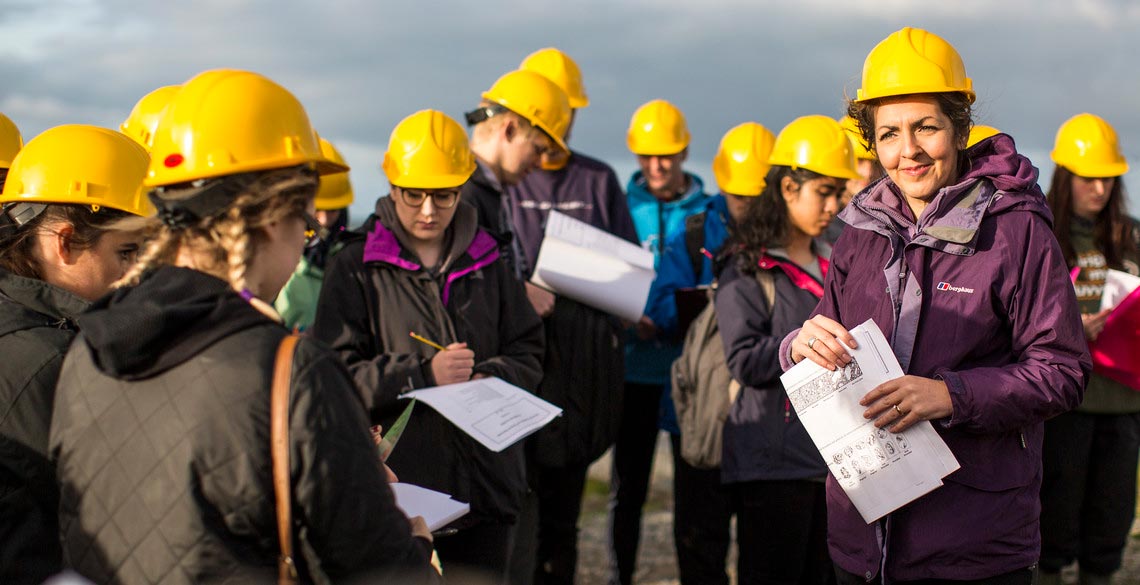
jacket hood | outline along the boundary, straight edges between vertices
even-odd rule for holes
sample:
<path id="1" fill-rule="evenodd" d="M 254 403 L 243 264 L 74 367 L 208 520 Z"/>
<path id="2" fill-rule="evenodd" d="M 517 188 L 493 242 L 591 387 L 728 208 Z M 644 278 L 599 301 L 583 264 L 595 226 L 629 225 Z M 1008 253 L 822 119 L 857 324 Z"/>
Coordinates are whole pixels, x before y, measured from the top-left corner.
<path id="1" fill-rule="evenodd" d="M 134 380 L 152 377 L 184 363 L 217 341 L 239 331 L 273 321 L 253 307 L 223 280 L 192 269 L 167 266 L 148 272 L 137 286 L 118 290 L 99 301 L 78 320 L 84 341 L 90 349 L 97 369 L 116 379 Z"/>
<path id="2" fill-rule="evenodd" d="M 0 269 L 0 301 L 9 301 L 0 313 L 0 336 L 18 331 L 36 327 L 46 326 L 72 328 L 76 317 L 90 306 L 89 302 L 63 289 L 37 279 L 22 277 Z"/>
<path id="3" fill-rule="evenodd" d="M 673 207 L 685 207 L 700 201 L 705 197 L 703 181 L 697 175 L 686 172 L 686 176 L 689 180 L 689 188 L 677 199 L 663 204 L 666 208 Z M 647 184 L 642 171 L 636 171 L 631 177 L 627 186 L 627 192 L 632 204 L 639 201 L 656 202 L 657 198 L 648 191 Z"/>
<path id="4" fill-rule="evenodd" d="M 376 220 L 368 234 L 366 246 L 366 260 L 375 259 L 368 253 L 377 245 L 394 237 L 394 242 L 390 242 L 385 247 L 390 249 L 385 253 L 411 262 L 407 265 L 403 262 L 389 262 L 416 270 L 422 267 L 422 263 L 412 250 L 410 237 L 404 229 L 397 215 L 392 196 L 379 198 L 375 207 Z M 479 232 L 477 221 L 477 213 L 474 207 L 459 200 L 451 223 L 446 230 L 444 241 L 445 252 L 438 271 L 445 272 L 460 257 L 467 251 Z M 376 231 L 377 226 L 381 227 L 391 235 L 386 236 Z"/>
<path id="5" fill-rule="evenodd" d="M 1044 195 L 1037 183 L 1038 171 L 1027 158 L 1017 153 L 1012 137 L 1000 133 L 964 151 L 962 163 L 967 170 L 956 184 L 942 188 L 916 221 L 912 219 L 901 192 L 888 176 L 873 183 L 854 197 L 852 201 L 840 214 L 840 218 L 851 227 L 882 232 L 889 231 L 905 235 L 908 242 L 921 234 L 950 245 L 971 245 L 983 217 L 1014 211 L 1022 211 L 1039 214 L 1051 226 L 1053 219 Z"/>

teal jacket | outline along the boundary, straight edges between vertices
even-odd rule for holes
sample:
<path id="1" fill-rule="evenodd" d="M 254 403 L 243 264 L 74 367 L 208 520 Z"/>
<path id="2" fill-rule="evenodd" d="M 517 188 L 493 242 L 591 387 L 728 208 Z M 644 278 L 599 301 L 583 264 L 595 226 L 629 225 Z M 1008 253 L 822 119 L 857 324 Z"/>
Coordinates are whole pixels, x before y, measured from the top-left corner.
<path id="1" fill-rule="evenodd" d="M 688 173 L 689 189 L 678 199 L 668 202 L 661 202 L 648 191 L 642 174 L 639 170 L 633 174 L 627 186 L 627 198 L 640 245 L 654 253 L 655 269 L 659 266 L 662 256 L 667 253 L 671 235 L 683 232 L 686 217 L 705 210 L 710 196 L 704 192 L 703 182 L 698 176 Z M 656 339 L 645 341 L 633 338 L 626 344 L 626 381 L 643 384 L 668 384 L 671 364 L 680 354 L 682 346 L 663 335 Z"/>

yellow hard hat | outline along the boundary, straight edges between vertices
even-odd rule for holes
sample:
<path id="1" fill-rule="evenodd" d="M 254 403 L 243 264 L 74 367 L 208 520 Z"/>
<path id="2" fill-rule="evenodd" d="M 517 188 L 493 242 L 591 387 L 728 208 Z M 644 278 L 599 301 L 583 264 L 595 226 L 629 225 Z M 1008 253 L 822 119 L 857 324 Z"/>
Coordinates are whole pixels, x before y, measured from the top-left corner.
<path id="1" fill-rule="evenodd" d="M 1121 150 L 1116 132 L 1110 124 L 1098 116 L 1088 113 L 1082 113 L 1071 118 L 1062 125 L 1056 134 L 1055 145 L 1051 153 L 1052 160 L 1057 164 L 1082 177 L 1099 178 L 1120 176 L 1128 172 L 1129 166 Z"/>
<path id="2" fill-rule="evenodd" d="M 735 127 L 728 131 L 721 140 L 718 151 L 713 161 L 713 171 L 718 187 L 722 193 L 745 196 L 759 196 L 764 189 L 766 175 L 770 167 L 769 160 L 775 140 L 774 134 L 761 124 L 754 122 L 746 122 Z"/>
<path id="3" fill-rule="evenodd" d="M 161 87 L 150 92 L 138 101 L 126 119 L 120 126 L 121 131 L 149 150 L 152 144 L 155 130 L 162 113 L 181 86 L 172 85 Z"/>
<path id="4" fill-rule="evenodd" d="M 862 76 L 862 87 L 858 89 L 856 101 L 861 102 L 890 96 L 929 93 L 960 92 L 966 95 L 972 103 L 976 98 L 971 79 L 967 77 L 963 61 L 955 48 L 939 36 L 921 29 L 904 27 L 879 43 L 868 55 L 864 64 Z"/>
<path id="5" fill-rule="evenodd" d="M 318 138 L 302 105 L 288 90 L 262 75 L 241 70 L 219 69 L 202 73 L 187 81 L 169 103 L 161 117 L 154 136 L 151 153 L 152 161 L 145 184 L 149 188 L 246 172 L 280 169 L 312 163 L 320 174 L 344 172 L 349 168 L 325 157 L 320 148 Z"/>
<path id="6" fill-rule="evenodd" d="M 564 152 L 569 150 L 564 140 L 571 122 L 571 109 L 568 97 L 558 85 L 543 75 L 529 70 L 515 70 L 500 77 L 481 97 L 487 101 L 496 103 L 521 116 L 546 133 Z"/>
<path id="7" fill-rule="evenodd" d="M 854 119 L 846 115 L 838 119 L 839 124 L 847 133 L 852 142 L 855 155 L 858 159 L 876 161 L 877 157 L 875 153 L 867 148 L 862 135 Z"/>
<path id="8" fill-rule="evenodd" d="M 769 164 L 773 166 L 787 166 L 794 169 L 803 168 L 824 176 L 848 179 L 861 179 L 856 169 L 855 158 L 852 145 L 847 133 L 833 118 L 820 115 L 810 115 L 798 118 L 787 125 L 776 138 Z"/>
<path id="9" fill-rule="evenodd" d="M 691 138 L 684 115 L 676 106 L 664 100 L 652 100 L 638 108 L 632 116 L 627 136 L 627 144 L 630 150 L 637 155 L 650 156 L 656 155 L 665 156 L 676 154 L 684 150 L 689 145 Z"/>
<path id="10" fill-rule="evenodd" d="M 421 110 L 402 120 L 392 132 L 382 166 L 390 183 L 398 187 L 418 189 L 447 189 L 463 185 L 476 170 L 476 162 L 469 146 L 467 134 L 458 122 L 441 112 L 433 110 Z"/>
<path id="11" fill-rule="evenodd" d="M 973 125 L 970 130 L 967 142 L 967 148 L 971 147 L 981 141 L 1000 133 L 1001 131 L 991 126 L 981 125 Z"/>
<path id="12" fill-rule="evenodd" d="M 336 210 L 348 207 L 354 201 L 354 195 L 349 178 L 349 172 L 345 172 L 328 174 L 320 177 L 319 188 L 314 202 L 316 210 Z M 343 157 L 337 149 L 326 139 L 320 137 L 319 141 L 321 150 L 325 157 L 334 162 L 347 166 Z"/>
<path id="13" fill-rule="evenodd" d="M 545 48 L 528 55 L 519 66 L 519 70 L 529 70 L 539 73 L 556 84 L 567 94 L 571 108 L 586 108 L 590 103 L 584 87 L 580 70 L 576 62 L 563 52 L 555 48 Z"/>
<path id="14" fill-rule="evenodd" d="M 86 125 L 65 125 L 49 129 L 31 140 L 16 157 L 11 167 L 0 198 L 0 205 L 18 202 L 86 205 L 95 210 L 106 207 L 144 216 L 154 214 L 154 209 L 141 187 L 150 161 L 145 149 L 124 134 L 108 129 Z"/>
<path id="15" fill-rule="evenodd" d="M 0 113 L 0 169 L 9 168 L 12 164 L 13 159 L 20 150 L 23 144 L 21 135 L 15 124 L 4 114 Z"/>

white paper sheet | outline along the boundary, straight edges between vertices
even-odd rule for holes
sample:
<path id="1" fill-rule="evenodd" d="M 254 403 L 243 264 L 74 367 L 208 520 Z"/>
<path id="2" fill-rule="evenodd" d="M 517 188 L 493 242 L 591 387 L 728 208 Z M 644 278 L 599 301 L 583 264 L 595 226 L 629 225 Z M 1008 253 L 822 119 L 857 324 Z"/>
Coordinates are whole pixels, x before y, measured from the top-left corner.
<path id="1" fill-rule="evenodd" d="M 633 244 L 581 221 L 553 210 L 548 217 L 544 238 L 536 261 L 532 283 L 595 308 L 631 321 L 639 320 L 644 310 L 650 287 L 656 275 L 652 253 Z"/>
<path id="2" fill-rule="evenodd" d="M 430 531 L 436 531 L 470 512 L 470 505 L 453 499 L 450 495 L 411 484 L 401 483 L 392 483 L 390 487 L 396 499 L 396 504 L 409 518 L 417 516 L 423 517 Z"/>
<path id="3" fill-rule="evenodd" d="M 1112 269 L 1108 269 L 1106 273 L 1106 280 L 1101 302 L 1100 310 L 1113 309 L 1133 291 L 1140 287 L 1140 277 L 1135 276 L 1128 273 Z"/>
<path id="4" fill-rule="evenodd" d="M 941 479 L 959 468 L 957 460 L 928 421 L 923 421 L 898 434 L 875 428 L 872 421 L 863 418 L 864 407 L 859 405 L 859 400 L 878 385 L 903 375 L 900 365 L 878 327 L 870 320 L 850 331 L 860 347 L 849 351 L 854 361 L 842 370 L 831 372 L 805 359 L 780 377 L 791 403 L 833 475 L 866 521 L 870 523 L 941 486 Z"/>
<path id="5" fill-rule="evenodd" d="M 497 378 L 492 377 L 455 384 L 421 389 L 403 394 L 401 398 L 408 399 L 414 398 L 434 409 L 466 433 L 492 451 L 499 452 L 540 429 L 562 413 L 561 409 L 524 390 Z"/>

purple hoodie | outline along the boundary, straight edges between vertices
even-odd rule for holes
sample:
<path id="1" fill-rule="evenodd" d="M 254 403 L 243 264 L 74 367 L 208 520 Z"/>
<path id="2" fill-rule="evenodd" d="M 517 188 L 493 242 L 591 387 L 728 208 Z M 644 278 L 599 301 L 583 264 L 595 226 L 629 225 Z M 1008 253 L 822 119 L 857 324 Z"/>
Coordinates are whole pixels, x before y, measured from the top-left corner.
<path id="1" fill-rule="evenodd" d="M 1031 566 L 1039 558 L 1039 500 L 1043 420 L 1078 406 L 1091 364 L 1064 259 L 1051 229 L 1052 218 L 1037 182 L 1037 172 L 1028 159 L 1016 153 L 1012 139 L 1001 134 L 966 151 L 966 172 L 957 184 L 943 188 L 914 222 L 896 186 L 886 177 L 857 195 L 840 216 L 849 225 L 834 248 L 824 296 L 813 314 L 823 314 L 851 328 L 871 317 L 880 326 L 907 374 L 945 380 L 951 393 L 953 416 L 933 423 L 962 466 L 944 480 L 944 486 L 868 526 L 837 483 L 829 475 L 827 489 L 830 552 L 838 567 L 870 579 L 885 567 L 885 582 L 927 579 L 977 580 Z M 789 345 L 798 330 L 785 338 L 780 351 L 784 369 L 790 368 Z"/>

